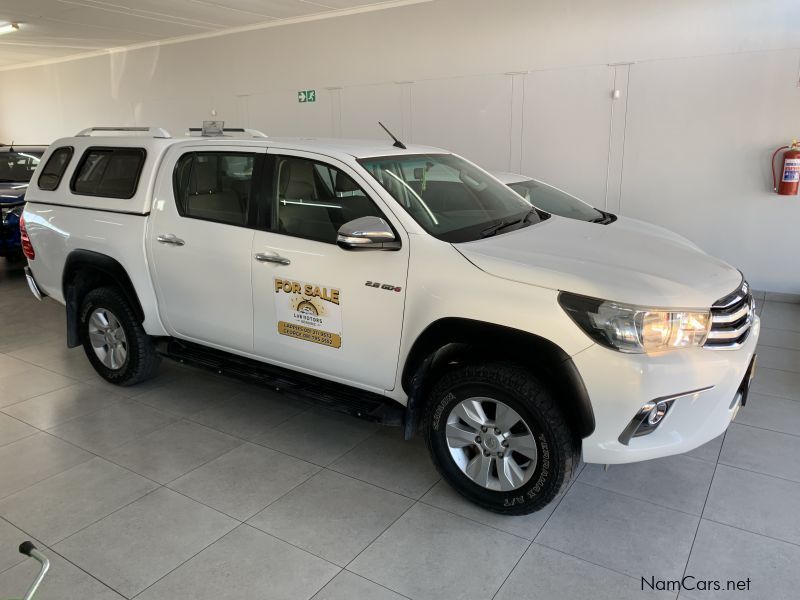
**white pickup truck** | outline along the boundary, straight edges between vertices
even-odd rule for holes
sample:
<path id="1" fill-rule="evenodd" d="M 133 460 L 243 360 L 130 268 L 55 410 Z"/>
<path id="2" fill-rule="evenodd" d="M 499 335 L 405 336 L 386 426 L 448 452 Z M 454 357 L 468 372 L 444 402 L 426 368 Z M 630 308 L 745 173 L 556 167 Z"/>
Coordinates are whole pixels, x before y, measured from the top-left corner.
<path id="1" fill-rule="evenodd" d="M 746 400 L 760 327 L 749 288 L 740 272 L 677 236 L 618 221 L 609 226 L 553 216 L 532 206 L 485 171 L 444 149 L 377 142 L 270 138 L 244 130 L 215 137 L 172 137 L 160 128 L 104 133 L 97 128 L 54 142 L 46 152 L 28 190 L 21 230 L 31 291 L 66 304 L 67 345 L 82 345 L 95 369 L 110 382 L 129 386 L 155 375 L 161 355 L 176 358 L 235 376 L 251 378 L 369 418 L 403 425 L 407 438 L 422 426 L 436 468 L 461 494 L 487 509 L 510 514 L 529 513 L 549 503 L 571 477 L 581 454 L 587 463 L 626 463 L 686 452 L 721 434 Z"/>

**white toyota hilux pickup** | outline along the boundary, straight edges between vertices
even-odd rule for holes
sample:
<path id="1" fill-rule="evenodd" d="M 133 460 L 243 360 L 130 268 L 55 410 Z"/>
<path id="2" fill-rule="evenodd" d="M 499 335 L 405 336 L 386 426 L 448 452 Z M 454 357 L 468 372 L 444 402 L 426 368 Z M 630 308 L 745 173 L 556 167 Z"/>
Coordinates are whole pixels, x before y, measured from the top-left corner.
<path id="1" fill-rule="evenodd" d="M 473 502 L 497 512 L 522 515 L 547 505 L 570 479 L 582 453 L 585 462 L 610 464 L 639 461 L 688 451 L 722 434 L 748 396 L 760 324 L 743 274 L 680 238 L 620 220 L 609 226 L 554 216 L 534 207 L 479 167 L 443 149 L 377 142 L 270 138 L 243 129 L 213 137 L 172 137 L 160 128 L 104 133 L 96 128 L 51 144 L 29 186 L 21 231 L 31 291 L 65 304 L 68 346 L 82 345 L 97 373 L 112 383 L 129 386 L 155 375 L 161 355 L 263 383 L 367 418 L 402 425 L 407 438 L 422 427 L 434 464 L 450 484 Z"/>

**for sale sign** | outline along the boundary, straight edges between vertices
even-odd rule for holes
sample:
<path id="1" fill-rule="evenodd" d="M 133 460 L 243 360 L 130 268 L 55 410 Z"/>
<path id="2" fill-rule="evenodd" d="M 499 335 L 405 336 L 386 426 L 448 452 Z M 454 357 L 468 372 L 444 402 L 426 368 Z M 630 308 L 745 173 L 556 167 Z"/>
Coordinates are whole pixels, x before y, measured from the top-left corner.
<path id="1" fill-rule="evenodd" d="M 275 278 L 275 300 L 278 334 L 305 341 L 323 345 L 337 349 L 341 347 L 342 335 L 340 295 L 340 289 L 312 283 Z"/>

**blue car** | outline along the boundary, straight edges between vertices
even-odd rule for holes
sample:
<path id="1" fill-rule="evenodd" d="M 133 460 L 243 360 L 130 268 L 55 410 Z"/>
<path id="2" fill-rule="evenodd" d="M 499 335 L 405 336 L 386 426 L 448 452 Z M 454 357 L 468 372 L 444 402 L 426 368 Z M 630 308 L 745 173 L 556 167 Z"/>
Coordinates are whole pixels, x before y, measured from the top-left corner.
<path id="1" fill-rule="evenodd" d="M 0 145 L 0 255 L 11 261 L 23 257 L 20 244 L 19 221 L 23 211 L 25 193 L 32 176 L 46 148 L 45 146 L 10 146 Z"/>

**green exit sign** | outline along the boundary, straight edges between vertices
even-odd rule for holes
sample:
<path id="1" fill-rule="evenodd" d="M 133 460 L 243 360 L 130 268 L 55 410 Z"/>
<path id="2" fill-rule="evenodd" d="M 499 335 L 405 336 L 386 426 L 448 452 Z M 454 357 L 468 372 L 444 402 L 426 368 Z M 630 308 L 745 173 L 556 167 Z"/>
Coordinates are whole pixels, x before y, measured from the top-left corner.
<path id="1" fill-rule="evenodd" d="M 298 103 L 310 103 L 316 101 L 316 90 L 304 90 L 298 92 Z"/>

